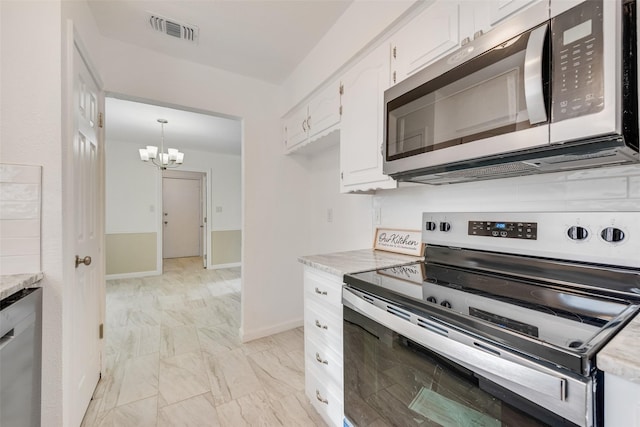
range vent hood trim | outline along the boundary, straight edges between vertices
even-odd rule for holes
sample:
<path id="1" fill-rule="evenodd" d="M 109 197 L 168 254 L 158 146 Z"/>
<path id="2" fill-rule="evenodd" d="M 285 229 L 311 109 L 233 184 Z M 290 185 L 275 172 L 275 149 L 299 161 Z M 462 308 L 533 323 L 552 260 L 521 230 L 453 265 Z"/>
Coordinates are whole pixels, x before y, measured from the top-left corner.
<path id="1" fill-rule="evenodd" d="M 468 161 L 405 172 L 390 175 L 398 181 L 432 184 L 437 185 L 522 176 L 545 173 L 577 170 L 634 163 L 640 164 L 640 156 L 638 152 L 625 144 L 624 140 L 619 134 L 587 141 L 547 146 L 541 149 L 510 153 L 498 156 L 476 159 Z"/>

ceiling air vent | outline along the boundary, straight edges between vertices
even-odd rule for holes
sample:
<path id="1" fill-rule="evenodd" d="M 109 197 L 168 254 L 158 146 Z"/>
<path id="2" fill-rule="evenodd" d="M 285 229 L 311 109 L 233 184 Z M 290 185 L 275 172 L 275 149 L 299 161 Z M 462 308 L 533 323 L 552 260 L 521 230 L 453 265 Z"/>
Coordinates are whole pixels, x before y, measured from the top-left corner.
<path id="1" fill-rule="evenodd" d="M 198 41 L 199 30 L 197 26 L 181 23 L 175 20 L 169 19 L 156 14 L 149 14 L 148 22 L 152 29 L 161 33 L 177 38 L 189 41 L 196 44 Z"/>

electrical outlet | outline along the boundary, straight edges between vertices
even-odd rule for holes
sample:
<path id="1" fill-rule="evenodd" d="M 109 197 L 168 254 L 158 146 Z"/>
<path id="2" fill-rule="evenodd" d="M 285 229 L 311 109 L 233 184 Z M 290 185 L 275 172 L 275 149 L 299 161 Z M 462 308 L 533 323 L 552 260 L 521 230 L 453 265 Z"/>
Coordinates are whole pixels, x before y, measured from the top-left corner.
<path id="1" fill-rule="evenodd" d="M 327 221 L 328 223 L 332 223 L 333 221 L 333 212 L 332 208 L 327 208 Z"/>
<path id="2" fill-rule="evenodd" d="M 380 225 L 381 223 L 381 208 L 378 207 L 373 209 L 373 221 L 375 225 Z"/>

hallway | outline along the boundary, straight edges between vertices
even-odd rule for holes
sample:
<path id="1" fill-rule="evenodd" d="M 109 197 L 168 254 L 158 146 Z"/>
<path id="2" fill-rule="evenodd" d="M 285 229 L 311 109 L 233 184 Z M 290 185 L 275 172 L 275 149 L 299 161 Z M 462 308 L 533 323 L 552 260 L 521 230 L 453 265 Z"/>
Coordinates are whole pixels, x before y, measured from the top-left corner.
<path id="1" fill-rule="evenodd" d="M 165 259 L 163 276 L 107 281 L 105 341 L 106 370 L 98 385 L 82 425 L 86 427 L 99 426 L 239 426 L 243 425 L 280 426 L 325 426 L 323 422 L 308 402 L 304 393 L 304 363 L 303 330 L 299 328 L 243 344 L 238 339 L 240 311 L 240 269 L 202 270 L 200 258 Z"/>

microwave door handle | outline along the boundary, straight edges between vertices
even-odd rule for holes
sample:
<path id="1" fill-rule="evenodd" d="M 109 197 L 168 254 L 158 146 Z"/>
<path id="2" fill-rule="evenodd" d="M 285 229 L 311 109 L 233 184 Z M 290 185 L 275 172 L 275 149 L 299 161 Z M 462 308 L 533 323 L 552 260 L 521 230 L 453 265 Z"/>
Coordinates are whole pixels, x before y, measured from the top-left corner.
<path id="1" fill-rule="evenodd" d="M 544 24 L 530 32 L 529 38 L 525 52 L 524 73 L 524 87 L 525 97 L 529 118 L 529 122 L 532 124 L 542 123 L 547 121 L 547 112 L 545 106 L 543 88 L 542 64 L 544 44 L 547 31 L 548 24 Z"/>

